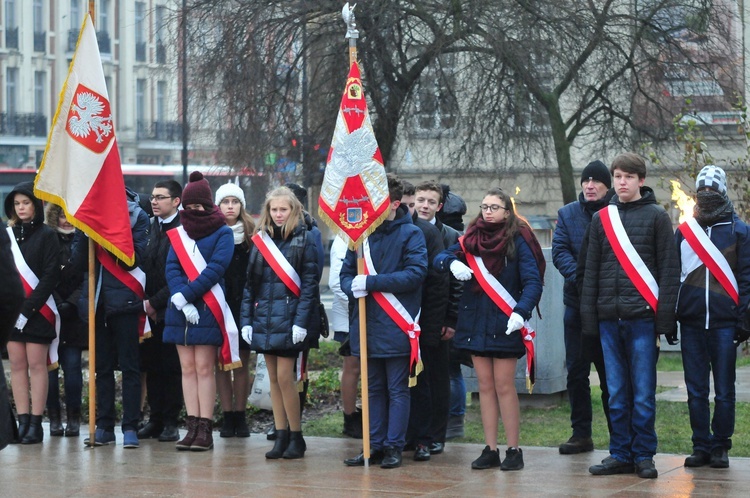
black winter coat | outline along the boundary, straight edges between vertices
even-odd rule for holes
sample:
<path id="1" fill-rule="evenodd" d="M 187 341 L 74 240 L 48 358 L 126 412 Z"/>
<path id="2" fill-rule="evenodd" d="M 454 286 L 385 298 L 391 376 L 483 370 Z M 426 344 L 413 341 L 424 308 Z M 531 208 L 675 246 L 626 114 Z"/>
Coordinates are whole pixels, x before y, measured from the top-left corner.
<path id="1" fill-rule="evenodd" d="M 675 309 L 680 281 L 680 265 L 670 217 L 662 207 L 657 204 L 652 189 L 642 186 L 640 200 L 621 204 L 615 195 L 609 203 L 617 206 L 623 225 L 633 245 L 655 279 L 659 288 L 658 308 L 656 314 L 639 292 L 621 266 L 606 237 L 599 212 L 594 215 L 589 229 L 581 301 L 582 332 L 587 335 L 598 335 L 599 321 L 623 319 L 627 320 L 655 318 L 657 334 L 673 334 L 676 326 Z"/>
<path id="2" fill-rule="evenodd" d="M 226 293 L 225 294 L 227 302 L 236 322 L 239 323 L 243 294 L 247 279 L 248 262 L 250 253 L 249 247 L 245 242 L 234 245 L 234 251 L 232 259 L 224 277 Z"/>
<path id="3" fill-rule="evenodd" d="M 415 213 L 412 218 L 415 225 L 422 231 L 427 245 L 428 267 L 427 275 L 423 285 L 422 292 L 421 313 L 419 322 L 421 330 L 420 339 L 420 344 L 432 347 L 437 347 L 441 339 L 442 330 L 447 312 L 449 293 L 449 274 L 438 272 L 432 263 L 435 257 L 445 249 L 440 231 L 436 226 L 429 222 L 421 219 Z"/>
<path id="4" fill-rule="evenodd" d="M 166 263 L 171 245 L 166 232 L 181 225 L 179 212 L 176 217 L 168 223 L 161 224 L 158 217 L 152 219 L 148 236 L 148 241 L 143 260 L 143 270 L 146 275 L 146 298 L 151 306 L 157 311 L 157 321 L 163 323 L 166 309 L 169 303 L 171 296 L 166 277 Z"/>
<path id="5" fill-rule="evenodd" d="M 444 326 L 455 329 L 457 321 L 459 304 L 464 288 L 464 282 L 458 280 L 449 272 L 449 301 Z M 448 248 L 457 243 L 461 233 L 453 228 L 445 224 L 437 218 L 435 220 L 435 226 L 440 230 L 443 241 L 444 248 Z"/>

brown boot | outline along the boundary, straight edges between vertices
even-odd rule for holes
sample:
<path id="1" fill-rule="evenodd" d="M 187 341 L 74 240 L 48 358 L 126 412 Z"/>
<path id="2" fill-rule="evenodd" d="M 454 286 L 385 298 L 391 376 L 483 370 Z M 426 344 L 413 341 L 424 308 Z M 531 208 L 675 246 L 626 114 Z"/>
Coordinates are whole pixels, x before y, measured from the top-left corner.
<path id="1" fill-rule="evenodd" d="M 206 451 L 213 448 L 212 427 L 212 420 L 207 418 L 200 418 L 198 421 L 198 425 L 197 436 L 190 447 L 190 451 Z"/>
<path id="2" fill-rule="evenodd" d="M 190 450 L 192 445 L 195 440 L 197 436 L 198 422 L 198 418 L 194 416 L 186 416 L 186 423 L 187 433 L 184 438 L 176 443 L 176 448 L 179 450 Z"/>

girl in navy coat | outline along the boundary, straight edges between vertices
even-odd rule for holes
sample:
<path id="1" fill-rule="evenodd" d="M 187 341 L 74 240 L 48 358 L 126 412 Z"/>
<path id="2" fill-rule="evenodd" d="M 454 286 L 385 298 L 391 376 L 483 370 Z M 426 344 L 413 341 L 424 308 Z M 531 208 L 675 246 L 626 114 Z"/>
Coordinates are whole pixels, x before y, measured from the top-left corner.
<path id="1" fill-rule="evenodd" d="M 487 192 L 480 207 L 481 212 L 470 224 L 463 239 L 464 248 L 469 254 L 481 257 L 488 270 L 517 302 L 509 318 L 472 277 L 472 272 L 464 263 L 466 256 L 459 244 L 455 244 L 436 257 L 435 266 L 443 271 L 450 270 L 457 279 L 467 281 L 460 303 L 454 343 L 456 347 L 471 353 L 479 385 L 480 395 L 480 406 L 486 446 L 479 458 L 472 463 L 472 468 L 483 469 L 500 466 L 502 470 L 520 470 L 524 467 L 522 451 L 518 446 L 520 426 L 519 402 L 515 386 L 516 361 L 526 353 L 520 330 L 541 298 L 542 284 L 537 262 L 541 256 L 541 249 L 528 224 L 517 215 L 509 195 L 497 187 Z M 501 463 L 497 447 L 498 415 L 502 417 L 508 447 L 505 460 Z"/>
<path id="2" fill-rule="evenodd" d="M 185 208 L 181 215 L 182 226 L 195 245 L 187 248 L 188 252 L 198 250 L 208 264 L 195 280 L 189 280 L 178 258 L 173 245 L 167 257 L 166 276 L 171 295 L 171 302 L 166 311 L 163 342 L 176 344 L 181 365 L 183 393 L 187 415 L 186 422 L 188 433 L 176 446 L 180 450 L 205 451 L 214 447 L 211 433 L 216 391 L 214 372 L 218 348 L 223 344 L 224 338 L 218 322 L 202 298 L 216 284 L 223 286 L 223 277 L 232 259 L 234 246 L 232 231 L 226 224 L 224 216 L 214 204 L 209 185 L 200 172 L 193 172 L 190 176 L 190 182 L 183 190 L 182 201 Z"/>
<path id="3" fill-rule="evenodd" d="M 241 314 L 242 336 L 256 352 L 264 353 L 269 377 L 274 420 L 277 435 L 274 448 L 265 455 L 268 459 L 288 458 L 303 458 L 306 447 L 301 430 L 300 400 L 296 386 L 295 363 L 300 353 L 308 348 L 314 326 L 319 318 L 317 312 L 319 278 L 316 247 L 304 221 L 302 204 L 286 186 L 271 191 L 267 196 L 253 241 L 263 234 L 268 245 L 273 245 L 293 268 L 299 278 L 299 295 L 291 291 L 260 252 L 258 243 L 254 242 L 250 252 L 247 279 L 242 302 Z"/>

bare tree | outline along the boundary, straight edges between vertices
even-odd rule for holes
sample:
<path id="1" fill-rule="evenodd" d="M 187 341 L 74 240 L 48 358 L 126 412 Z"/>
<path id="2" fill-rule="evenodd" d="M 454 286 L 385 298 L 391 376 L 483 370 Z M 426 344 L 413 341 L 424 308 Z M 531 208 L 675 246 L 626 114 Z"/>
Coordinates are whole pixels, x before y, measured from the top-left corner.
<path id="1" fill-rule="evenodd" d="M 468 166 L 480 158 L 518 157 L 528 166 L 556 164 L 565 202 L 575 200 L 576 192 L 570 149 L 583 146 L 597 154 L 633 148 L 639 140 L 667 140 L 672 132 L 672 117 L 681 111 L 686 95 L 702 109 L 730 110 L 736 92 L 743 88 L 740 71 L 732 69 L 739 39 L 737 6 L 733 0 L 633 0 L 540 1 L 528 0 L 384 0 L 360 3 L 355 9 L 360 35 L 358 46 L 375 131 L 386 166 L 404 133 L 434 117 L 432 128 L 448 132 L 453 160 Z M 314 181 L 320 159 L 310 145 L 329 144 L 347 66 L 340 0 L 189 0 L 193 36 L 189 42 L 193 56 L 191 85 L 211 109 L 220 109 L 221 151 L 231 164 L 261 166 L 268 151 L 286 149 L 292 138 L 301 137 L 306 182 Z"/>

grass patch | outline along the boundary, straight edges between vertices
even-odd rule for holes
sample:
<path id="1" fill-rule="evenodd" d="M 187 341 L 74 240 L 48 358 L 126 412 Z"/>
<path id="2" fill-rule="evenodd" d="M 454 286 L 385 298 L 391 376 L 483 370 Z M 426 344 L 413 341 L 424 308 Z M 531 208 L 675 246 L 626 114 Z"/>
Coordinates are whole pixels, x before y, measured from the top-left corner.
<path id="1" fill-rule="evenodd" d="M 343 357 L 339 356 L 338 351 L 340 343 L 333 341 L 321 340 L 319 344 L 319 349 L 311 349 L 308 358 L 308 371 L 324 370 L 330 367 L 342 368 L 343 362 Z"/>

